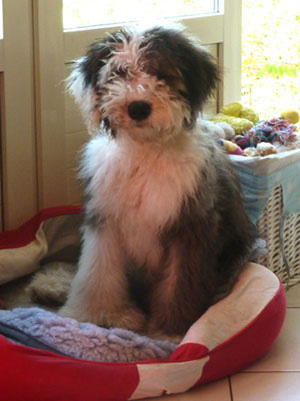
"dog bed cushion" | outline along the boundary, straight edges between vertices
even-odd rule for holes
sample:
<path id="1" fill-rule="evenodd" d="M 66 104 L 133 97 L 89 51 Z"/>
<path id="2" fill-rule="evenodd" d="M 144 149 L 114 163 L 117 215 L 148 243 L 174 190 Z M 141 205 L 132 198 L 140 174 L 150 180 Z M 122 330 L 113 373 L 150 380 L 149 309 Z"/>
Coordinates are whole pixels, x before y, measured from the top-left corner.
<path id="1" fill-rule="evenodd" d="M 100 401 L 137 399 L 187 391 L 191 388 L 217 379 L 241 370 L 265 354 L 278 336 L 284 320 L 286 307 L 285 293 L 279 278 L 267 269 L 254 263 L 248 263 L 229 296 L 215 304 L 191 326 L 179 345 L 164 341 L 152 340 L 124 330 L 99 328 L 89 323 L 79 323 L 36 308 L 22 308 L 11 311 L 0 311 L 0 353 L 1 357 L 0 372 L 0 388 L 7 401 L 13 400 L 33 401 L 41 399 L 41 393 L 44 400 Z M 75 263 L 78 257 L 80 241 L 78 232 L 81 221 L 81 209 L 76 207 L 64 207 L 44 210 L 16 231 L 0 234 L 0 285 L 38 269 L 40 263 L 57 260 Z M 103 347 L 103 354 L 97 349 Z"/>

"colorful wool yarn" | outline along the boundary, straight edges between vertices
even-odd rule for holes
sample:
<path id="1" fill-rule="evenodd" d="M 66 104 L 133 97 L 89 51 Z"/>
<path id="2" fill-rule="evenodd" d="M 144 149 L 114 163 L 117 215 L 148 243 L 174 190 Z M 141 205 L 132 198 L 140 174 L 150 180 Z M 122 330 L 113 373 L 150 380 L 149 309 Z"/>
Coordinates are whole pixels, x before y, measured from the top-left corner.
<path id="1" fill-rule="evenodd" d="M 238 135 L 234 138 L 235 142 L 240 148 L 244 150 L 245 149 L 249 147 L 253 147 L 255 146 L 252 140 L 249 135 L 245 134 L 246 135 Z"/>
<path id="2" fill-rule="evenodd" d="M 267 142 L 271 143 L 278 142 L 284 145 L 289 141 L 293 141 L 296 137 L 295 131 L 297 131 L 297 127 L 293 124 L 286 120 L 278 118 L 274 118 L 270 120 L 261 121 L 253 127 L 248 131 L 246 136 L 249 136 L 250 140 L 252 146 L 256 146 L 259 142 Z"/>

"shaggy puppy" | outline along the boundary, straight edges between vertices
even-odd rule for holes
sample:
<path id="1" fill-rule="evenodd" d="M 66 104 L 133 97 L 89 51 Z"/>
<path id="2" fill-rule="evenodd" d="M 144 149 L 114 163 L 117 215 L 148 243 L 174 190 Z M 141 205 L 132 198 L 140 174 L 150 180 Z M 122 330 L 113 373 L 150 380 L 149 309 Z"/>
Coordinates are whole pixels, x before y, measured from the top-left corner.
<path id="1" fill-rule="evenodd" d="M 249 256 L 256 237 L 256 231 L 244 211 L 240 188 L 227 156 L 216 144 L 210 125 L 203 122 L 196 125 L 196 119 L 205 101 L 216 86 L 218 79 L 218 70 L 211 56 L 177 29 L 156 27 L 142 32 L 121 30 L 91 45 L 87 55 L 78 61 L 69 81 L 70 90 L 81 108 L 90 132 L 96 134 L 86 147 L 80 174 L 85 194 L 85 224 L 83 228 L 83 245 L 78 272 L 74 280 L 68 301 L 61 311 L 63 315 L 105 326 L 115 326 L 135 330 L 142 329 L 147 321 L 149 330 L 161 330 L 169 334 L 181 334 L 213 304 L 228 294 Z"/>

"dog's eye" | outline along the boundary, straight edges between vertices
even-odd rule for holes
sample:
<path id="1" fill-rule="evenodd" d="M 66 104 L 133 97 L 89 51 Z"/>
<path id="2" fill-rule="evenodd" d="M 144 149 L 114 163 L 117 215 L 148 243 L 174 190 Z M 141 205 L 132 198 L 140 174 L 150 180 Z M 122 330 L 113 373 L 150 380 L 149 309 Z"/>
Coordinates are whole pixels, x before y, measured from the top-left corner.
<path id="1" fill-rule="evenodd" d="M 165 74 L 158 74 L 157 76 L 158 80 L 162 80 L 167 82 L 169 81 L 171 77 L 169 75 Z"/>
<path id="2" fill-rule="evenodd" d="M 157 77 L 159 81 L 163 81 L 168 85 L 174 87 L 178 86 L 177 85 L 178 77 L 175 76 L 171 74 L 163 73 L 159 73 L 157 76 Z"/>
<path id="3" fill-rule="evenodd" d="M 178 90 L 178 92 L 183 98 L 187 98 L 188 97 L 188 93 L 186 91 L 182 90 Z"/>
<path id="4" fill-rule="evenodd" d="M 114 71 L 115 75 L 122 78 L 126 77 L 127 74 L 127 70 L 129 70 L 125 67 L 120 67 Z"/>

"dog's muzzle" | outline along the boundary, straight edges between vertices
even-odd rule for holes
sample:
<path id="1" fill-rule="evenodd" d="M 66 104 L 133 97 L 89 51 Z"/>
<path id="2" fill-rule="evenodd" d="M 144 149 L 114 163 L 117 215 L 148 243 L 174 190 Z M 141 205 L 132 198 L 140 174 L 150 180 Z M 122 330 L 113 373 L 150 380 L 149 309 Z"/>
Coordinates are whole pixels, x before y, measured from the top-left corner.
<path id="1" fill-rule="evenodd" d="M 138 122 L 142 121 L 147 119 L 151 113 L 152 109 L 152 105 L 144 101 L 135 101 L 131 103 L 130 103 L 128 107 L 128 114 L 130 118 Z"/>

